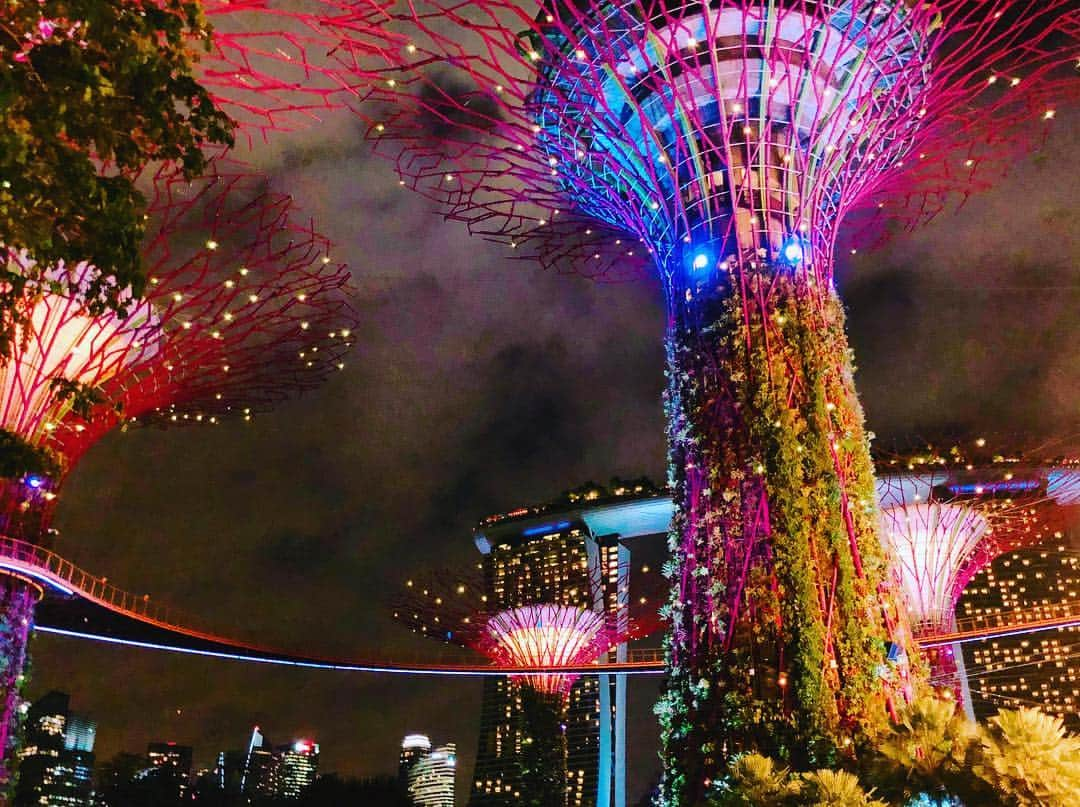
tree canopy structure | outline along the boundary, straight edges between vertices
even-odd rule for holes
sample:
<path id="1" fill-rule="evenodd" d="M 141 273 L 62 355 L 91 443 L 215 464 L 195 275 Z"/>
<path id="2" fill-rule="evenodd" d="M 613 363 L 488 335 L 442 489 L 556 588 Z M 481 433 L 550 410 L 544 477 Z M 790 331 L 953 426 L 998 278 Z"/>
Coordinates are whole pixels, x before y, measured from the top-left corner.
<path id="1" fill-rule="evenodd" d="M 561 601 L 533 602 L 515 607 L 499 607 L 480 582 L 467 576 L 454 580 L 439 574 L 408 582 L 405 591 L 394 604 L 394 617 L 417 633 L 480 652 L 496 663 L 523 668 L 523 675 L 510 677 L 516 682 L 522 720 L 520 758 L 520 803 L 537 807 L 564 807 L 567 803 L 567 706 L 576 674 L 535 672 L 536 668 L 558 665 L 586 665 L 594 662 L 614 647 L 647 631 L 656 619 L 632 621 L 627 609 L 599 611 Z M 627 570 L 620 570 L 620 586 L 628 585 Z M 599 591 L 602 584 L 598 578 L 591 584 Z"/>
<path id="2" fill-rule="evenodd" d="M 345 100 L 349 86 L 326 58 L 337 42 L 324 34 L 319 22 L 335 13 L 337 4 L 316 2 L 300 10 L 279 8 L 272 0 L 219 1 L 171 0 L 43 0 L 37 3 L 5 0 L 0 27 L 0 244 L 17 251 L 28 250 L 37 262 L 0 276 L 0 355 L 9 356 L 15 328 L 25 324 L 25 284 L 56 273 L 56 262 L 94 264 L 100 270 L 81 280 L 90 287 L 96 308 L 125 312 L 127 303 L 141 295 L 146 273 L 140 258 L 146 200 L 134 179 L 151 163 L 170 163 L 192 178 L 205 169 L 204 147 L 233 143 L 238 128 L 246 139 L 297 126 Z"/>
<path id="3" fill-rule="evenodd" d="M 0 367 L 0 436 L 27 459 L 22 468 L 14 462 L 0 482 L 0 536 L 47 545 L 53 508 L 61 483 L 84 452 L 100 437 L 117 426 L 215 425 L 229 419 L 247 419 L 295 391 L 312 388 L 342 366 L 357 318 L 349 300 L 347 268 L 332 258 L 328 241 L 299 219 L 289 197 L 266 191 L 241 165 L 215 161 L 212 171 L 191 181 L 165 169 L 157 175 L 144 256 L 150 272 L 147 295 L 131 303 L 126 317 L 97 306 L 99 270 L 89 262 L 53 265 L 25 286 L 27 322 L 18 328 L 10 357 Z M 0 742 L 7 751 L 34 604 L 40 592 L 34 582 L 5 574 L 0 581 Z M 31 274 L 35 261 L 24 252 L 6 252 L 6 271 Z M 126 304 L 131 290 L 119 289 L 113 296 Z"/>
<path id="4" fill-rule="evenodd" d="M 448 216 L 547 265 L 595 277 L 622 277 L 647 267 L 660 275 L 666 300 L 670 469 L 675 501 L 668 686 L 660 704 L 665 760 L 664 804 L 700 804 L 719 786 L 730 755 L 755 747 L 803 766 L 826 764 L 858 747 L 849 740 L 876 731 L 906 685 L 885 660 L 898 631 L 885 587 L 885 558 L 876 534 L 872 471 L 839 299 L 831 285 L 841 223 L 860 210 L 914 225 L 986 183 L 1042 134 L 1044 124 L 1077 93 L 1075 65 L 1080 12 L 1069 0 L 942 0 L 719 0 L 710 3 L 639 0 L 520 3 L 503 0 L 360 4 L 352 22 L 378 40 L 378 54 L 357 53 L 350 67 L 372 87 L 371 103 L 360 108 L 380 149 L 394 161 L 403 182 L 438 202 Z"/>

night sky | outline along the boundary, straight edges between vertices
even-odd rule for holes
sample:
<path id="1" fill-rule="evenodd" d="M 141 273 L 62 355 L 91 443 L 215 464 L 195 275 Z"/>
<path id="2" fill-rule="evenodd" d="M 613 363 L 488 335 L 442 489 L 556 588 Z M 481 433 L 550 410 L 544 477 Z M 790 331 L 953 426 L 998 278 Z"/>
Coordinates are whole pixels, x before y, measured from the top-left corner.
<path id="1" fill-rule="evenodd" d="M 662 314 L 658 288 L 650 284 L 603 285 L 542 272 L 440 220 L 425 202 L 398 187 L 389 167 L 370 155 L 353 123 L 343 116 L 258 155 L 276 187 L 293 193 L 353 268 L 363 320 L 349 365 L 323 389 L 246 425 L 112 434 L 86 456 L 61 495 L 58 552 L 120 586 L 180 607 L 225 632 L 314 653 L 362 657 L 443 650 L 408 633 L 389 619 L 385 600 L 413 570 L 475 561 L 470 528 L 483 515 L 542 499 L 587 480 L 641 474 L 663 479 Z M 886 441 L 941 434 L 1070 439 L 1080 434 L 1080 235 L 1077 227 L 1080 120 L 1061 113 L 1042 156 L 1021 162 L 999 190 L 838 270 L 870 428 Z M 210 764 L 219 749 L 242 747 L 256 722 L 278 743 L 309 735 L 322 744 L 322 770 L 358 775 L 394 772 L 401 735 L 413 730 L 458 743 L 465 786 L 475 751 L 481 683 L 268 668 L 40 636 L 33 642 L 32 698 L 56 687 L 71 692 L 73 708 L 97 719 L 99 760 L 162 739 L 193 745 L 198 764 Z M 656 730 L 650 709 L 655 683 L 632 689 L 631 797 L 636 799 L 656 777 Z"/>

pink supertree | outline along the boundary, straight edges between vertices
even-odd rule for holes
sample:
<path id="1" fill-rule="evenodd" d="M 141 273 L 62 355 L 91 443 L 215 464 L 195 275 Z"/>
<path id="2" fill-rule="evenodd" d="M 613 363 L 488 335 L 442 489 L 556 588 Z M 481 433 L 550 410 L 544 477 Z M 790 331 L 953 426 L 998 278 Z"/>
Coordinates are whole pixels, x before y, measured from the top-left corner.
<path id="1" fill-rule="evenodd" d="M 501 666 L 522 669 L 522 673 L 509 675 L 514 684 L 514 730 L 500 741 L 514 746 L 515 773 L 509 778 L 523 803 L 540 807 L 565 807 L 567 803 L 567 725 L 571 691 L 580 673 L 544 672 L 542 668 L 556 666 L 584 666 L 598 661 L 605 653 L 628 640 L 646 634 L 658 621 L 644 608 L 613 606 L 601 596 L 604 574 L 596 568 L 585 574 L 589 591 L 582 591 L 568 581 L 562 591 L 551 591 L 548 599 L 511 606 L 498 604 L 499 596 L 474 575 L 431 575 L 407 582 L 405 592 L 394 601 L 393 617 L 421 635 L 477 651 Z M 616 588 L 626 590 L 629 570 L 620 568 Z M 581 601 L 608 602 L 608 609 L 582 607 Z"/>
<path id="2" fill-rule="evenodd" d="M 980 458 L 929 449 L 898 464 L 895 460 L 880 463 L 877 489 L 882 520 L 881 535 L 914 632 L 920 638 L 930 638 L 957 631 L 956 611 L 959 598 L 973 577 L 1004 553 L 1053 540 L 1074 518 L 1073 508 L 1059 483 L 1072 472 L 1072 461 L 1027 458 L 1021 453 Z M 932 648 L 927 654 L 933 684 L 952 690 L 974 720 L 960 644 Z"/>
<path id="3" fill-rule="evenodd" d="M 612 648 L 630 639 L 644 635 L 658 623 L 655 617 L 637 608 L 630 611 L 622 608 L 609 612 L 585 608 L 576 602 L 587 594 L 576 591 L 548 601 L 506 607 L 498 605 L 481 581 L 469 575 L 450 576 L 434 574 L 407 583 L 405 592 L 393 602 L 393 617 L 413 631 L 437 640 L 477 651 L 499 665 L 527 669 L 592 664 Z M 511 676 L 517 681 L 544 695 L 565 698 L 578 674 L 537 672 Z M 593 579 L 589 586 L 600 589 L 599 571 L 585 576 Z M 626 585 L 625 573 L 618 578 Z"/>
<path id="4" fill-rule="evenodd" d="M 876 535 L 872 471 L 839 300 L 831 283 L 840 224 L 859 209 L 916 224 L 986 183 L 1042 134 L 1044 124 L 1076 93 L 1075 65 L 1080 12 L 1070 0 L 941 0 L 716 0 L 710 3 L 640 0 L 543 2 L 433 0 L 425 3 L 360 3 L 355 22 L 377 45 L 355 56 L 351 68 L 370 85 L 370 103 L 358 109 L 405 184 L 436 200 L 447 215 L 545 265 L 604 279 L 657 271 L 665 293 L 670 467 L 675 504 L 668 684 L 658 710 L 663 725 L 666 803 L 700 803 L 719 784 L 729 755 L 752 746 L 811 767 L 855 747 L 850 738 L 881 719 L 904 689 L 884 651 L 900 636 L 884 586 L 886 562 Z"/>
<path id="5" fill-rule="evenodd" d="M 153 223 L 144 249 L 150 280 L 145 298 L 131 301 L 123 318 L 84 293 L 98 269 L 88 264 L 48 267 L 42 282 L 28 285 L 25 298 L 30 320 L 13 343 L 12 357 L 0 367 L 0 426 L 7 441 L 29 458 L 26 472 L 0 478 L 0 537 L 30 546 L 50 543 L 52 510 L 62 482 L 83 453 L 106 432 L 118 426 L 216 425 L 224 421 L 247 419 L 296 391 L 312 388 L 341 367 L 357 317 L 349 301 L 347 268 L 333 259 L 328 241 L 299 219 L 289 197 L 266 191 L 243 167 L 218 160 L 214 172 L 191 182 L 166 171 L 155 177 L 155 195 L 149 211 Z M 32 582 L 6 574 L 0 581 L 0 747 L 9 750 L 28 633 L 39 588 Z M 7 252 L 2 258 L 16 271 L 33 261 L 29 256 Z"/>

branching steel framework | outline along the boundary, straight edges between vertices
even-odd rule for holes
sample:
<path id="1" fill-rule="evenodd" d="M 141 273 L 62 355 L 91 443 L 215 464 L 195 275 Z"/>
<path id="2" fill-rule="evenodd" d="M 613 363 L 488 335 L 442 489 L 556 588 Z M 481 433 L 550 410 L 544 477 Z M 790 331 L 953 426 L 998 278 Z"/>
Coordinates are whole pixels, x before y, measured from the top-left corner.
<path id="1" fill-rule="evenodd" d="M 63 479 L 86 450 L 115 426 L 216 424 L 228 418 L 247 419 L 284 398 L 291 391 L 312 388 L 341 366 L 357 318 L 349 300 L 347 268 L 332 259 L 329 242 L 299 218 L 289 197 L 268 191 L 240 165 L 218 160 L 214 172 L 190 182 L 164 169 L 155 179 L 155 196 L 148 212 L 154 222 L 144 247 L 151 280 L 145 298 L 131 303 L 126 318 L 100 309 L 83 293 L 97 269 L 87 264 L 50 267 L 43 282 L 26 290 L 31 326 L 18 335 L 11 358 L 0 368 L 0 427 L 54 459 L 57 473 L 0 480 L 0 533 L 6 538 L 49 544 L 52 508 Z M 1 691 L 4 698 L 0 746 L 7 750 L 37 589 L 14 575 L 3 576 L 6 606 L 0 624 Z M 15 270 L 34 259 L 9 252 L 4 257 Z"/>
<path id="2" fill-rule="evenodd" d="M 563 602 L 538 602 L 511 608 L 501 608 L 490 602 L 481 581 L 470 576 L 454 576 L 438 573 L 407 581 L 405 592 L 393 602 L 393 617 L 415 632 L 440 641 L 477 651 L 499 665 L 527 668 L 592 664 L 611 648 L 643 634 L 655 624 L 655 619 L 632 618 L 638 614 L 599 612 Z M 576 679 L 570 675 L 525 675 L 514 678 L 543 694 L 565 696 Z"/>
<path id="3" fill-rule="evenodd" d="M 204 0 L 203 9 L 214 30 L 210 52 L 201 55 L 198 81 L 211 90 L 220 107 L 239 123 L 242 131 L 249 139 L 320 123 L 325 114 L 355 100 L 356 88 L 348 73 L 342 70 L 332 55 L 342 42 L 329 23 L 350 10 L 348 0 L 315 0 L 300 5 L 276 0 Z M 363 52 L 365 37 L 350 36 L 348 49 Z"/>
<path id="4" fill-rule="evenodd" d="M 832 283 L 839 224 L 860 209 L 916 225 L 985 184 L 1041 134 L 1059 104 L 1074 98 L 1080 10 L 1067 0 L 942 0 L 717 0 L 710 3 L 578 0 L 524 5 L 506 0 L 383 3 L 360 3 L 355 25 L 377 39 L 379 54 L 356 53 L 350 68 L 370 82 L 372 103 L 359 109 L 402 178 L 476 233 L 506 242 L 520 254 L 591 277 L 621 277 L 651 265 L 660 275 L 667 304 L 667 404 L 675 515 L 672 528 L 670 676 L 659 707 L 665 751 L 664 804 L 700 804 L 716 789 L 731 754 L 752 746 L 808 767 L 829 763 L 912 689 L 907 671 L 883 665 L 883 646 L 911 643 L 890 593 L 873 511 L 873 475 L 840 307 Z"/>
<path id="5" fill-rule="evenodd" d="M 964 588 L 974 575 L 1003 552 L 1060 537 L 1061 505 L 1040 476 L 978 468 L 969 462 L 966 473 L 981 481 L 1000 476 L 1000 481 L 959 483 L 953 473 L 922 468 L 911 474 L 889 474 L 878 480 L 879 502 L 882 512 L 882 539 L 890 555 L 892 572 L 898 578 L 914 633 L 924 642 L 957 633 L 956 607 Z M 931 668 L 931 683 L 952 691 L 973 720 L 974 715 L 960 643 L 923 649 Z"/>

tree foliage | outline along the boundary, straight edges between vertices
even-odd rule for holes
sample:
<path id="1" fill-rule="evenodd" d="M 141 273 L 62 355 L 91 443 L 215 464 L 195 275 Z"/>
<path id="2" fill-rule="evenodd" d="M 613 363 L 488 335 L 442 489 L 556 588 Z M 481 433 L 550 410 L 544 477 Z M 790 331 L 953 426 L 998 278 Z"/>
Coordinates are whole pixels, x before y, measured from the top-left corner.
<path id="1" fill-rule="evenodd" d="M 1066 733 L 1062 720 L 1034 709 L 1002 710 L 985 726 L 978 726 L 963 717 L 952 700 L 926 696 L 912 703 L 872 749 L 868 747 L 853 770 L 821 769 L 797 774 L 756 753 L 734 759 L 710 804 L 721 807 L 876 807 L 921 805 L 983 807 L 1071 807 L 1080 803 L 1080 737 Z"/>
<path id="2" fill-rule="evenodd" d="M 125 289 L 140 293 L 144 278 L 139 252 L 145 201 L 134 180 L 149 163 L 166 160 L 190 177 L 205 169 L 204 144 L 233 144 L 233 124 L 193 75 L 200 47 L 209 48 L 211 33 L 199 3 L 192 0 L 37 0 L 0 0 L 0 249 L 27 250 L 37 263 L 23 271 L 5 261 L 0 272 L 0 356 L 8 356 L 19 325 L 27 322 L 24 294 L 28 282 L 37 281 L 48 267 L 61 260 L 73 265 L 85 259 L 102 270 L 87 294 L 92 306 L 123 312 Z"/>
<path id="3" fill-rule="evenodd" d="M 1025 709 L 1000 711 L 981 732 L 979 758 L 974 767 L 975 773 L 997 792 L 1006 804 L 1022 807 L 1044 807 L 1080 804 L 1080 737 L 1067 734 L 1060 718 L 1047 715 L 1035 709 Z"/>
<path id="4" fill-rule="evenodd" d="M 0 479 L 17 479 L 27 475 L 56 476 L 60 470 L 59 465 L 54 455 L 46 449 L 32 446 L 17 435 L 5 429 L 0 429 Z"/>

